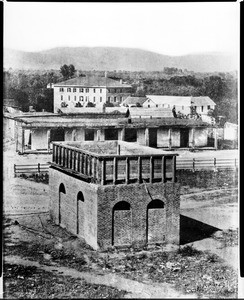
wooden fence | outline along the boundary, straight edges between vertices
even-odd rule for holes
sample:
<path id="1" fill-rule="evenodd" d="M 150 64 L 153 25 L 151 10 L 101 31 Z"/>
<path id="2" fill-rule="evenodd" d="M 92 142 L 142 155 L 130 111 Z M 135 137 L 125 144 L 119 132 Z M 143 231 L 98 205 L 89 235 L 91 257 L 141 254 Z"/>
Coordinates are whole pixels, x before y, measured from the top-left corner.
<path id="1" fill-rule="evenodd" d="M 239 162 L 238 158 L 187 158 L 177 158 L 176 167 L 176 169 L 180 170 L 185 169 L 189 169 L 193 171 L 205 169 L 211 169 L 216 171 L 219 169 L 237 169 L 238 167 Z"/>
<path id="2" fill-rule="evenodd" d="M 14 164 L 14 175 L 15 177 L 21 174 L 41 174 L 48 173 L 50 164 L 44 164 L 36 163 L 38 164 L 18 165 Z"/>
<path id="3" fill-rule="evenodd" d="M 237 169 L 239 165 L 239 161 L 238 158 L 211 158 L 213 159 L 208 158 L 204 159 L 193 158 L 177 158 L 176 161 L 176 170 L 188 169 L 189 170 L 195 171 L 205 169 L 209 170 L 228 169 Z M 48 173 L 48 170 L 50 165 L 48 164 L 43 164 L 37 163 L 39 164 L 19 165 L 14 164 L 14 175 L 16 176 L 19 174 L 28 174 L 26 173 L 39 174 Z M 155 169 L 157 169 L 157 165 L 155 165 Z M 114 172 L 107 172 L 112 174 Z"/>

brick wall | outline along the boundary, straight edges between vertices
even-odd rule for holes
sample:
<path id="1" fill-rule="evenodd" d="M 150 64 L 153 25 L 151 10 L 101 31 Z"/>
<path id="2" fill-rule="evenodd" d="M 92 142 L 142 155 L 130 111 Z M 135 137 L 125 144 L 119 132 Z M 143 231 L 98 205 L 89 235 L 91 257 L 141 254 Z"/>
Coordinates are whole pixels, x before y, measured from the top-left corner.
<path id="1" fill-rule="evenodd" d="M 61 211 L 61 226 L 66 228 L 67 230 L 76 235 L 77 233 L 77 224 L 79 224 L 79 231 L 78 236 L 85 238 L 88 244 L 97 249 L 97 192 L 96 194 L 97 187 L 96 185 L 87 183 L 81 180 L 57 170 L 51 167 L 49 170 L 50 204 L 50 208 L 51 216 L 56 224 L 59 224 L 59 215 Z M 61 199 L 59 199 L 59 188 L 61 183 L 63 183 L 66 194 L 61 193 Z M 80 201 L 77 202 L 77 197 L 79 192 L 83 193 L 84 202 Z"/>
<path id="2" fill-rule="evenodd" d="M 49 179 L 51 203 L 50 211 L 54 222 L 64 227 L 69 231 L 74 234 L 85 238 L 86 242 L 96 249 L 99 247 L 106 248 L 115 245 L 126 245 L 131 244 L 135 246 L 141 246 L 151 242 L 179 243 L 179 225 L 180 203 L 179 183 L 173 183 L 134 184 L 124 185 L 100 186 L 85 182 L 70 175 L 51 167 L 49 173 Z M 152 199 L 161 203 L 163 207 L 151 206 Z M 65 188 L 65 193 L 59 193 L 60 184 L 63 184 Z M 83 196 L 84 201 L 77 201 L 78 193 Z M 126 201 L 127 207 L 119 206 L 122 201 Z"/>
<path id="3" fill-rule="evenodd" d="M 111 246 L 112 239 L 116 243 L 124 243 L 123 239 L 115 236 L 116 232 L 118 232 L 116 223 L 118 220 L 118 214 L 113 219 L 113 207 L 122 200 L 128 202 L 131 208 L 131 227 L 132 244 L 136 245 L 143 245 L 148 241 L 147 232 L 147 226 L 149 226 L 148 231 L 155 241 L 161 241 L 165 239 L 165 242 L 179 244 L 179 224 L 180 202 L 179 184 L 171 183 L 155 183 L 153 184 L 146 184 L 147 187 L 151 196 L 149 196 L 144 184 L 117 185 L 115 186 L 99 186 L 98 191 L 98 244 L 102 247 L 106 247 Z M 147 206 L 153 200 L 157 199 L 163 201 L 164 205 L 164 209 L 157 209 L 147 212 Z M 126 217 L 128 224 L 129 220 L 128 211 Z M 153 229 L 157 230 L 152 235 Z M 128 232 L 124 235 L 128 236 Z"/>

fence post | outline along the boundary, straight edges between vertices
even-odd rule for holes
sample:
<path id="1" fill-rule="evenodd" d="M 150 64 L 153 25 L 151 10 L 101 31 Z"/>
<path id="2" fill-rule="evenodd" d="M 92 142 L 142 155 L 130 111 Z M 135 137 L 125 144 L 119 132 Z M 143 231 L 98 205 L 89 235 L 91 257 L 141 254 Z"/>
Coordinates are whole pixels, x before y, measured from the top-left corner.
<path id="1" fill-rule="evenodd" d="M 216 158 L 214 158 L 214 172 L 217 172 L 216 163 Z"/>
<path id="2" fill-rule="evenodd" d="M 195 172 L 195 158 L 193 158 L 193 172 Z"/>

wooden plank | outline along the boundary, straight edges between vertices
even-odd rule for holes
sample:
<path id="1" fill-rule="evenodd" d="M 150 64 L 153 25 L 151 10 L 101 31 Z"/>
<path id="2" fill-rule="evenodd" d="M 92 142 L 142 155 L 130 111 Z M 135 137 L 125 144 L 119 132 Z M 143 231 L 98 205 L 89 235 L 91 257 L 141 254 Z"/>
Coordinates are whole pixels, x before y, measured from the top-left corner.
<path id="1" fill-rule="evenodd" d="M 154 171 L 154 161 L 152 155 L 150 158 L 150 178 L 149 179 L 150 183 L 153 183 Z"/>
<path id="2" fill-rule="evenodd" d="M 101 172 L 101 183 L 103 186 L 106 182 L 106 160 L 104 159 L 102 160 L 101 169 L 102 169 Z"/>
<path id="3" fill-rule="evenodd" d="M 162 156 L 161 164 L 162 162 L 161 167 L 161 181 L 164 182 L 165 182 L 165 156 Z"/>
<path id="4" fill-rule="evenodd" d="M 126 157 L 125 163 L 126 165 L 126 176 L 125 180 L 126 184 L 128 184 L 130 179 L 130 168 L 129 161 L 129 157 Z"/>
<path id="5" fill-rule="evenodd" d="M 141 157 L 138 157 L 138 183 L 141 183 L 142 181 L 142 168 Z"/>
<path id="6" fill-rule="evenodd" d="M 101 163 L 99 159 L 97 159 L 96 166 L 97 179 L 97 183 L 100 183 L 101 181 L 101 169 L 100 165 Z"/>
<path id="7" fill-rule="evenodd" d="M 118 158 L 114 157 L 113 164 L 113 184 L 116 184 L 117 178 L 117 159 Z"/>
<path id="8" fill-rule="evenodd" d="M 172 159 L 172 182 L 176 182 L 176 156 L 173 156 Z"/>

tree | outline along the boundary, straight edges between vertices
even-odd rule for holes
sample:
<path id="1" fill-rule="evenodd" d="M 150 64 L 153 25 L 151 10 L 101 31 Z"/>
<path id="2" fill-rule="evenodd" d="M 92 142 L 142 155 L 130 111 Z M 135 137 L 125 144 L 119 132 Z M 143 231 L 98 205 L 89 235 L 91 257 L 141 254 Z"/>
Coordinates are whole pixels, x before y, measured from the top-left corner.
<path id="1" fill-rule="evenodd" d="M 65 80 L 66 80 L 73 77 L 76 71 L 74 66 L 75 65 L 71 64 L 69 66 L 65 64 L 64 65 L 60 67 L 60 72 Z"/>

